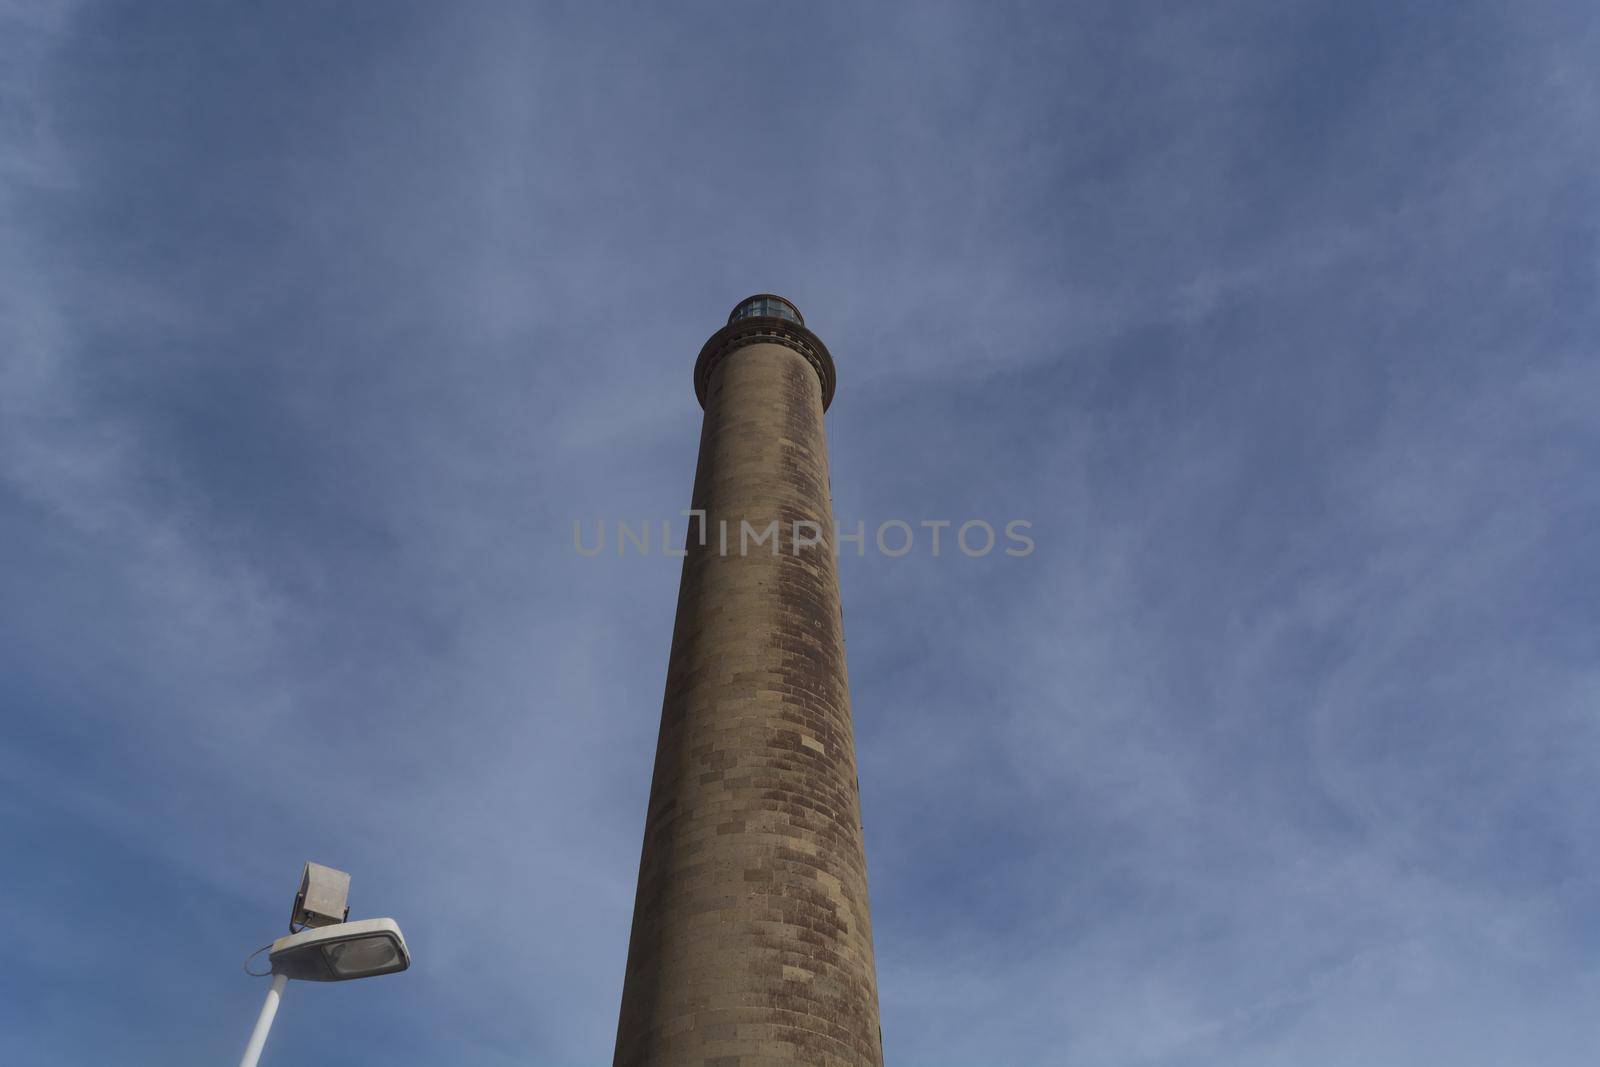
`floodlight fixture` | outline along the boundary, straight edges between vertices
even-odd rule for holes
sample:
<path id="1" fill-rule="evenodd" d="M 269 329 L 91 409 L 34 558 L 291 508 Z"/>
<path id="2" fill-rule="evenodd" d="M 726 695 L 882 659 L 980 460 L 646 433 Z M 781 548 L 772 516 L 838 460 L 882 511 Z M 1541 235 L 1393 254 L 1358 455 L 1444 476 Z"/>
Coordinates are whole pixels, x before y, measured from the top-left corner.
<path id="1" fill-rule="evenodd" d="M 322 927 L 347 922 L 349 910 L 347 901 L 351 877 L 348 873 L 320 864 L 308 861 L 304 867 L 300 887 L 295 898 L 290 925 L 291 932 L 308 927 Z"/>
<path id="2" fill-rule="evenodd" d="M 271 971 L 248 973 L 272 976 L 271 986 L 240 1063 L 242 1067 L 256 1067 L 289 979 L 323 982 L 343 981 L 395 973 L 409 968 L 412 959 L 398 924 L 390 917 L 347 922 L 349 874 L 319 864 L 306 863 L 295 900 L 290 932 L 259 951 L 268 951 Z"/>

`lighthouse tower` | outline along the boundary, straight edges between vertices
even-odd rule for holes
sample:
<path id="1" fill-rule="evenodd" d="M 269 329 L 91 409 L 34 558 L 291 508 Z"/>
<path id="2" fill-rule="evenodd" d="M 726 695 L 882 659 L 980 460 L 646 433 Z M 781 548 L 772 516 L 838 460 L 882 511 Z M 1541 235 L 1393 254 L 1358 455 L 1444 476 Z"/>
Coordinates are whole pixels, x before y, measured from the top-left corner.
<path id="1" fill-rule="evenodd" d="M 882 1067 L 882 1056 L 854 741 L 846 670 L 824 420 L 836 386 L 833 359 L 792 302 L 766 293 L 742 301 L 700 351 L 693 377 L 704 415 L 691 507 L 704 517 L 689 526 L 649 802 L 614 1061 L 615 1067 L 774 1067 L 797 1064 Z"/>

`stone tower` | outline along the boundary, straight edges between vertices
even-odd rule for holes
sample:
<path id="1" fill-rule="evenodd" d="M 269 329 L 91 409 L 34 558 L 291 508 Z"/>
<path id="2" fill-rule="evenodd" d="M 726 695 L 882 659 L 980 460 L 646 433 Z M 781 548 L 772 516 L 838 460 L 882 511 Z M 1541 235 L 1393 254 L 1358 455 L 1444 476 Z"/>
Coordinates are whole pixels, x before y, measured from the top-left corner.
<path id="1" fill-rule="evenodd" d="M 798 1064 L 879 1067 L 882 1057 L 857 776 L 837 575 L 824 416 L 836 386 L 832 356 L 789 301 L 761 294 L 740 303 L 700 351 L 693 378 L 704 415 L 692 502 L 705 521 L 690 520 L 650 795 L 614 1061 L 615 1067 L 773 1067 Z M 762 537 L 776 519 L 777 543 Z"/>

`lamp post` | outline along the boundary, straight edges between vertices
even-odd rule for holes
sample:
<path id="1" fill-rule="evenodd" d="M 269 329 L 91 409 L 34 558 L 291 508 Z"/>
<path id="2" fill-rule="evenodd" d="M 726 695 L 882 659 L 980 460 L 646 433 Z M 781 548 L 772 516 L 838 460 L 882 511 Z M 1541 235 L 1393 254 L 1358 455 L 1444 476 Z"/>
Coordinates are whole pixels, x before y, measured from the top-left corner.
<path id="1" fill-rule="evenodd" d="M 346 921 L 349 874 L 317 864 L 307 862 L 291 919 L 291 933 L 268 946 L 272 982 L 239 1066 L 256 1067 L 289 980 L 318 981 L 342 981 L 400 972 L 410 967 L 410 954 L 398 925 L 391 918 Z"/>

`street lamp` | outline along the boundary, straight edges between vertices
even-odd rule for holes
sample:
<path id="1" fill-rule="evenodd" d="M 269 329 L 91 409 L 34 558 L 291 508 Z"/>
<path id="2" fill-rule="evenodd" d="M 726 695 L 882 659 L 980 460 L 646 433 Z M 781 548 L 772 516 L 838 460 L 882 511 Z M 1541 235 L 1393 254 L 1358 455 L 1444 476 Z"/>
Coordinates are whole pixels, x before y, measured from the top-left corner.
<path id="1" fill-rule="evenodd" d="M 256 1067 L 289 979 L 329 982 L 370 977 L 407 970 L 411 956 L 397 922 L 388 918 L 348 921 L 347 897 L 350 875 L 309 861 L 304 870 L 291 917 L 291 933 L 267 945 L 272 982 L 239 1067 Z"/>

